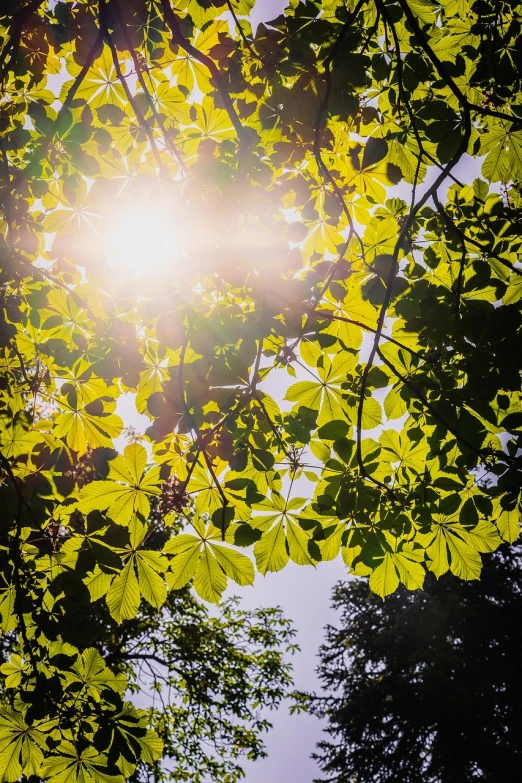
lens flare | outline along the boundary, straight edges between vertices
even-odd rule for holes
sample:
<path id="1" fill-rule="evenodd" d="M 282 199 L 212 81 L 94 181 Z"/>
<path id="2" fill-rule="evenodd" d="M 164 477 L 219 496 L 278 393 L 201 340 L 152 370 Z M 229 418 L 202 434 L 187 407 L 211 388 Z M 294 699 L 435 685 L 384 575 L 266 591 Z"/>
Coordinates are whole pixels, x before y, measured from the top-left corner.
<path id="1" fill-rule="evenodd" d="M 181 226 L 167 209 L 158 204 L 148 203 L 137 206 L 130 206 L 124 210 L 118 211 L 108 222 L 105 245 L 110 265 L 120 264 L 130 269 L 139 277 L 145 277 L 155 272 L 175 265 L 183 254 L 183 231 Z"/>

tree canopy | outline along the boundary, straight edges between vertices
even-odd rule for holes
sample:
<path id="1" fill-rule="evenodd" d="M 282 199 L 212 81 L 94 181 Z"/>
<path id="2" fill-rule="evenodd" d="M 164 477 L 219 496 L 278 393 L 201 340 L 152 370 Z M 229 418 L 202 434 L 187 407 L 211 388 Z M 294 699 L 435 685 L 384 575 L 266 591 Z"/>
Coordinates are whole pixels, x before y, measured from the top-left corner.
<path id="1" fill-rule="evenodd" d="M 332 603 L 341 612 L 338 627 L 326 627 L 326 640 L 320 651 L 319 674 L 327 695 L 311 701 L 312 712 L 327 718 L 328 741 L 320 742 L 317 755 L 327 781 L 338 783 L 407 780 L 413 783 L 469 783 L 476 781 L 514 783 L 518 780 L 522 751 L 521 662 L 522 636 L 516 621 L 522 607 L 522 553 L 519 545 L 510 552 L 504 547 L 486 560 L 481 581 L 465 582 L 452 578 L 437 581 L 430 575 L 425 591 L 408 592 L 402 587 L 384 603 L 359 580 L 335 586 Z"/>
<path id="2" fill-rule="evenodd" d="M 312 565 L 339 556 L 383 598 L 399 586 L 422 588 L 427 569 L 439 577 L 448 571 L 465 580 L 479 578 L 482 555 L 518 538 L 520 527 L 520 396 L 522 109 L 520 98 L 521 5 L 501 0 L 353 0 L 292 1 L 284 14 L 253 32 L 248 20 L 253 0 L 25 0 L 0 8 L 1 335 L 0 446 L 2 515 L 0 608 L 3 631 L 19 633 L 24 663 L 19 689 L 19 729 L 5 728 L 1 759 L 6 779 L 33 774 L 40 747 L 47 756 L 39 774 L 56 781 L 126 775 L 139 746 L 107 738 L 107 768 L 90 757 L 93 736 L 116 737 L 114 726 L 128 720 L 106 693 L 88 722 L 60 716 L 61 692 L 84 653 L 63 653 L 63 631 L 73 610 L 103 600 L 116 623 L 132 619 L 144 601 L 159 610 L 170 592 L 191 583 L 203 599 L 217 602 L 230 580 L 242 586 L 289 563 Z M 118 236 L 144 251 L 139 279 L 111 261 L 111 229 L 122 216 L 128 218 Z M 122 403 L 130 394 L 150 424 L 142 438 L 116 453 L 113 442 L 123 433 Z M 165 530 L 185 511 L 186 525 L 155 551 L 147 547 L 156 529 Z M 161 212 L 176 238 L 174 250 L 153 243 Z M 154 735 L 147 746 L 151 760 L 160 750 Z M 159 520 L 150 521 L 151 502 L 158 504 Z"/>
<path id="3" fill-rule="evenodd" d="M 196 783 L 206 780 L 233 783 L 243 777 L 242 760 L 266 756 L 262 734 L 270 728 L 266 711 L 276 708 L 291 686 L 290 667 L 285 654 L 291 650 L 294 631 L 279 609 L 241 610 L 236 599 L 224 601 L 218 613 L 212 613 L 186 589 L 170 591 L 161 610 L 143 602 L 136 617 L 117 625 L 104 602 L 96 602 L 69 616 L 61 651 L 52 657 L 59 669 L 67 659 L 74 664 L 67 674 L 66 703 L 61 705 L 62 716 L 68 714 L 75 720 L 92 720 L 92 712 L 99 718 L 99 703 L 108 699 L 113 714 L 121 711 L 124 716 L 118 743 L 128 763 L 131 759 L 125 745 L 137 751 L 135 771 L 131 762 L 124 768 L 126 780 L 137 781 L 181 780 Z M 0 670 L 4 676 L 0 689 L 1 718 L 0 731 L 3 740 L 20 738 L 25 725 L 16 714 L 20 708 L 16 693 L 27 668 L 15 632 L 2 635 Z M 101 736 L 94 736 L 92 760 L 96 765 L 94 778 L 103 766 L 103 753 L 109 745 Z M 46 746 L 31 744 L 32 734 L 24 749 L 32 756 L 33 772 L 37 772 Z M 74 760 L 70 745 L 62 748 L 62 770 L 71 775 Z M 20 780 L 21 767 L 11 758 L 10 778 Z M 110 725 L 110 707 L 104 704 L 104 726 Z M 158 734 L 154 744 L 144 750 L 154 731 Z M 160 744 L 164 744 L 161 753 L 151 762 Z M 46 686 L 56 689 L 57 683 L 51 680 Z M 83 654 L 75 660 L 77 649 Z"/>

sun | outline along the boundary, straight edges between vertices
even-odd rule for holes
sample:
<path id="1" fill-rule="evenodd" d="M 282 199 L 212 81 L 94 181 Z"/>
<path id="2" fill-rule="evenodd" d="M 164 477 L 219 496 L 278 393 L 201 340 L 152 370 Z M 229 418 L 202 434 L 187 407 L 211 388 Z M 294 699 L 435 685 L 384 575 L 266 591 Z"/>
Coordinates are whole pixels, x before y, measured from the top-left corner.
<path id="1" fill-rule="evenodd" d="M 122 265 L 129 268 L 138 277 L 147 277 L 153 272 L 170 268 L 179 263 L 183 255 L 184 241 L 184 232 L 182 224 L 170 210 L 160 203 L 147 202 L 140 205 L 128 205 L 115 211 L 108 222 L 105 234 L 105 247 L 110 265 Z"/>

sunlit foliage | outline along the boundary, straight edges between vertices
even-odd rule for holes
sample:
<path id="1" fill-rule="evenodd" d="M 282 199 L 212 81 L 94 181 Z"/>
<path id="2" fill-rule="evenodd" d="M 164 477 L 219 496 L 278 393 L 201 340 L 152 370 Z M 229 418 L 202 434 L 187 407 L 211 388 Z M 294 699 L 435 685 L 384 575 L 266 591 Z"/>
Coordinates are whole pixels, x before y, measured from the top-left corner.
<path id="1" fill-rule="evenodd" d="M 339 556 L 383 598 L 402 584 L 421 589 L 427 568 L 438 577 L 449 571 L 466 580 L 480 577 L 481 555 L 519 537 L 520 397 L 522 110 L 520 99 L 521 5 L 500 0 L 381 0 L 292 2 L 284 15 L 252 32 L 248 20 L 250 0 L 107 0 L 76 2 L 29 1 L 0 10 L 3 44 L 0 56 L 2 386 L 0 391 L 2 494 L 1 612 L 4 631 L 18 630 L 27 665 L 20 686 L 20 710 L 38 747 L 52 747 L 39 774 L 61 782 L 69 774 L 48 736 L 61 730 L 79 779 L 126 772 L 106 730 L 106 756 L 89 757 L 97 719 L 57 729 L 55 709 L 43 696 L 72 602 L 105 601 L 116 622 L 133 617 L 143 600 L 159 610 L 169 591 L 191 583 L 204 599 L 217 602 L 230 580 L 243 586 L 289 562 L 310 566 Z M 148 551 L 150 501 L 160 502 L 163 527 L 185 511 L 188 525 L 159 551 Z M 113 442 L 122 434 L 121 402 L 130 397 L 151 423 L 142 438 L 116 453 Z M 20 757 L 31 775 L 33 762 L 14 736 L 4 767 L 7 779 L 16 779 Z M 78 469 L 87 454 L 97 466 L 88 476 Z"/>

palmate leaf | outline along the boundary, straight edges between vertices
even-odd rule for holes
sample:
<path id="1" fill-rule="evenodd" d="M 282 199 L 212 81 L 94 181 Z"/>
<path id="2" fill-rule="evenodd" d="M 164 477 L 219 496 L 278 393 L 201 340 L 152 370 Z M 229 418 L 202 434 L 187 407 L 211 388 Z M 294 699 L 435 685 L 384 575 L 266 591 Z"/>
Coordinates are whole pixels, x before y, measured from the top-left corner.
<path id="1" fill-rule="evenodd" d="M 161 608 L 167 598 L 167 591 L 163 575 L 167 565 L 164 558 L 157 552 L 140 548 L 148 530 L 135 516 L 129 524 L 130 546 L 120 551 L 122 558 L 126 562 L 122 570 L 114 577 L 106 594 L 107 604 L 112 617 L 119 623 L 136 616 L 140 605 L 141 597 L 157 609 Z M 140 472 L 141 466 L 138 460 L 138 465 L 134 464 L 136 471 Z"/>
<path id="2" fill-rule="evenodd" d="M 39 775 L 41 771 L 41 765 L 44 758 L 43 750 L 46 746 L 46 738 L 55 725 L 54 721 L 44 720 L 38 721 L 30 726 L 25 721 L 21 714 L 8 709 L 4 708 L 0 712 L 0 780 L 12 783 L 19 780 L 23 772 L 25 776 Z"/>
<path id="3" fill-rule="evenodd" d="M 99 753 L 92 745 L 81 750 L 70 741 L 64 741 L 59 745 L 56 755 L 47 756 L 42 766 L 41 773 L 43 777 L 53 783 L 123 783 L 124 776 L 107 774 L 108 761 L 106 756 Z"/>
<path id="4" fill-rule="evenodd" d="M 135 514 L 139 514 L 142 518 L 146 519 L 150 511 L 150 498 L 160 493 L 160 485 L 159 468 L 155 467 L 145 473 L 147 458 L 146 449 L 139 444 L 131 444 L 125 447 L 123 456 L 118 456 L 110 462 L 109 480 L 95 481 L 85 486 L 80 493 L 80 497 L 78 507 L 81 512 L 87 514 L 93 510 L 106 511 L 113 521 L 121 525 L 128 525 Z"/>
<path id="5" fill-rule="evenodd" d="M 157 109 L 169 119 L 173 119 L 184 125 L 190 125 L 190 107 L 187 102 L 184 93 L 176 86 L 170 85 L 170 80 L 161 78 L 154 84 L 155 88 L 153 96 Z"/>
<path id="6" fill-rule="evenodd" d="M 0 453 L 6 458 L 16 458 L 24 454 L 30 454 L 33 449 L 38 443 L 42 443 L 43 439 L 39 433 L 29 429 L 21 422 L 10 424 L 4 428 L 0 422 Z"/>
<path id="7" fill-rule="evenodd" d="M 318 381 L 300 381 L 292 385 L 286 392 L 285 399 L 296 403 L 295 410 L 301 405 L 319 411 L 317 423 L 320 427 L 334 420 L 353 419 L 355 414 L 350 412 L 350 405 L 344 401 L 341 384 L 346 382 L 348 373 L 352 372 L 356 364 L 356 356 L 350 353 L 346 352 L 335 356 L 332 362 L 327 355 L 322 355 L 320 364 L 317 365 Z M 380 408 L 376 400 L 370 400 L 366 414 L 368 416 L 373 413 L 372 421 L 365 421 L 366 428 L 371 428 L 380 422 Z M 373 410 L 368 412 L 372 403 L 377 412 Z M 310 360 L 307 353 L 307 361 L 312 361 Z"/>
<path id="8" fill-rule="evenodd" d="M 19 686 L 22 680 L 22 676 L 30 671 L 28 662 L 23 660 L 20 655 L 14 654 L 10 657 L 9 661 L 0 666 L 0 671 L 6 676 L 5 683 L 5 688 L 15 688 Z"/>
<path id="9" fill-rule="evenodd" d="M 382 562 L 371 572 L 369 582 L 371 590 L 384 598 L 396 590 L 400 581 L 409 590 L 422 589 L 426 573 L 423 565 L 424 555 L 422 549 L 414 549 L 410 546 L 399 551 L 385 552 Z"/>
<path id="10" fill-rule="evenodd" d="M 107 668 L 103 659 L 99 652 L 93 648 L 88 648 L 82 652 L 70 670 L 63 675 L 68 686 L 77 694 L 85 692 L 92 696 L 98 701 L 102 698 L 105 689 L 110 689 L 122 694 L 126 691 L 128 679 L 122 674 L 115 675 Z"/>
<path id="11" fill-rule="evenodd" d="M 172 73 L 177 79 L 177 85 L 184 87 L 191 93 L 195 86 L 205 94 L 209 93 L 212 89 L 209 78 L 209 72 L 207 67 L 189 54 L 183 51 L 179 50 L 172 62 Z M 228 31 L 226 22 L 221 19 L 209 25 L 205 30 L 197 30 L 193 43 L 196 48 L 206 54 L 219 42 L 219 34 Z M 213 103 L 207 99 L 209 105 Z"/>
<path id="12" fill-rule="evenodd" d="M 311 565 L 315 563 L 310 553 L 308 545 L 311 539 L 311 531 L 305 529 L 300 525 L 296 512 L 305 502 L 305 498 L 294 498 L 285 502 L 280 494 L 274 491 L 270 498 L 256 505 L 257 509 L 265 511 L 270 510 L 270 514 L 253 517 L 250 523 L 254 528 L 262 531 L 262 537 L 256 543 L 254 547 L 254 553 L 258 570 L 264 574 L 268 571 L 275 572 L 280 570 L 291 560 L 299 565 Z"/>
<path id="13" fill-rule="evenodd" d="M 118 763 L 122 770 L 127 770 L 127 778 L 134 770 L 136 766 L 128 761 L 132 759 L 149 764 L 157 760 L 161 755 L 163 748 L 163 742 L 155 731 L 148 729 L 148 711 L 137 709 L 129 702 L 125 702 L 123 707 L 114 720 L 114 732 L 115 738 L 121 738 L 126 746 L 125 758 L 121 757 Z"/>
<path id="14" fill-rule="evenodd" d="M 57 330 L 53 330 L 53 337 L 69 341 L 76 334 L 80 334 L 84 335 L 88 334 L 88 314 L 75 300 L 68 296 L 66 291 L 60 289 L 50 291 L 47 300 L 48 307 L 42 313 L 42 317 L 48 314 L 50 318 L 58 316 L 61 320 L 63 324 Z M 99 397 L 104 396 L 99 393 Z M 96 397 L 92 397 L 90 401 Z"/>
<path id="15" fill-rule="evenodd" d="M 113 439 L 119 436 L 123 429 L 123 421 L 118 415 L 108 412 L 97 415 L 88 413 L 85 407 L 80 407 L 76 409 L 68 409 L 59 414 L 54 421 L 53 434 L 59 438 L 63 438 L 69 447 L 80 455 L 84 454 L 88 448 L 113 447 Z"/>
<path id="16" fill-rule="evenodd" d="M 221 531 L 211 524 L 205 525 L 202 520 L 195 518 L 192 522 L 196 535 L 183 533 L 168 541 L 163 550 L 165 554 L 175 555 L 166 576 L 167 585 L 172 589 L 180 589 L 193 578 L 196 591 L 205 600 L 216 604 L 227 586 L 227 577 L 241 585 L 251 585 L 254 581 L 254 569 L 252 563 L 248 557 L 221 542 Z"/>
<path id="17" fill-rule="evenodd" d="M 109 46 L 105 46 L 101 54 L 87 73 L 85 78 L 77 93 L 78 98 L 88 102 L 94 108 L 111 104 L 123 108 L 126 104 L 124 88 L 119 82 Z M 78 75 L 80 68 L 73 59 L 69 59 L 67 63 L 67 70 L 74 78 Z M 71 85 L 67 81 L 62 88 L 62 96 L 66 95 Z"/>
<path id="18" fill-rule="evenodd" d="M 92 366 L 85 359 L 80 359 L 72 365 L 72 366 L 64 375 L 65 384 L 62 388 L 62 394 L 64 389 L 67 391 L 72 387 L 75 391 L 78 402 L 83 406 L 87 406 L 97 400 L 111 398 L 116 398 L 118 394 L 117 388 L 109 386 L 103 379 L 99 378 L 93 373 Z"/>
<path id="19" fill-rule="evenodd" d="M 469 538 L 468 532 L 458 523 L 440 525 L 432 537 L 432 541 L 426 548 L 428 558 L 427 566 L 438 578 L 450 569 L 452 573 L 464 580 L 479 579 L 482 565 L 479 551 L 493 551 L 500 543 L 500 539 L 493 528 L 492 532 L 487 525 L 484 535 L 478 535 L 475 540 Z"/>
<path id="20" fill-rule="evenodd" d="M 416 473 L 420 474 L 424 471 L 427 453 L 428 453 L 428 444 L 424 441 L 419 442 L 409 438 L 406 433 L 400 435 L 394 430 L 387 430 L 379 437 L 379 442 L 385 450 L 384 454 L 385 458 L 390 458 L 393 462 L 396 470 L 407 468 Z M 391 457 L 385 453 L 390 451 Z"/>

